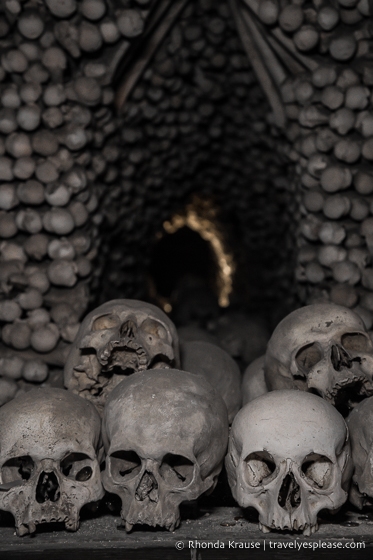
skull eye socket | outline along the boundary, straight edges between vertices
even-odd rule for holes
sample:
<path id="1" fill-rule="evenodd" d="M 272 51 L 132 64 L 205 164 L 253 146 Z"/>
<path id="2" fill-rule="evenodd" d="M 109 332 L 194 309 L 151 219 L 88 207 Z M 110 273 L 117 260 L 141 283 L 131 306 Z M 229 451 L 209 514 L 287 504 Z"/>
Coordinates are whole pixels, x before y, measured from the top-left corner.
<path id="1" fill-rule="evenodd" d="M 315 366 L 322 358 L 322 353 L 320 349 L 316 343 L 312 343 L 300 349 L 296 355 L 295 360 L 297 364 L 301 371 L 309 372 L 311 368 Z"/>
<path id="2" fill-rule="evenodd" d="M 302 465 L 302 471 L 304 474 L 307 483 L 317 488 L 324 489 L 328 488 L 332 482 L 333 466 L 331 460 L 324 456 L 316 454 L 311 455 L 306 457 Z"/>
<path id="3" fill-rule="evenodd" d="M 110 455 L 111 470 L 111 474 L 113 479 L 120 482 L 126 477 L 132 478 L 140 472 L 141 468 L 141 460 L 139 456 L 133 451 L 120 450 L 115 452 Z"/>
<path id="4" fill-rule="evenodd" d="M 141 326 L 141 330 L 145 332 L 145 333 L 149 335 L 149 338 L 151 341 L 153 336 L 160 339 L 165 341 L 168 340 L 168 335 L 167 331 L 162 324 L 152 319 L 146 319 Z"/>
<path id="5" fill-rule="evenodd" d="M 343 335 L 341 339 L 341 343 L 345 350 L 355 352 L 366 352 L 370 349 L 370 345 L 369 341 L 367 337 L 360 333 L 350 333 Z"/>
<path id="6" fill-rule="evenodd" d="M 84 482 L 88 480 L 92 477 L 93 471 L 92 466 L 91 468 L 92 460 L 88 456 L 82 453 L 71 453 L 63 459 L 60 464 L 60 469 L 63 475 L 72 480 L 75 480 L 79 482 Z"/>
<path id="7" fill-rule="evenodd" d="M 180 455 L 169 454 L 164 456 L 159 470 L 160 474 L 167 484 L 174 487 L 186 487 L 193 481 L 194 465 L 192 461 Z"/>
<path id="8" fill-rule="evenodd" d="M 115 315 L 111 314 L 110 315 L 106 315 L 99 317 L 95 319 L 92 325 L 92 331 L 99 331 L 116 327 L 119 325 L 119 317 Z"/>
<path id="9" fill-rule="evenodd" d="M 261 452 L 251 453 L 244 461 L 244 480 L 251 486 L 256 487 L 260 485 L 269 483 L 276 468 L 273 458 L 265 451 L 259 451 Z"/>
<path id="10" fill-rule="evenodd" d="M 25 481 L 29 480 L 31 476 L 34 469 L 34 462 L 30 456 L 22 456 L 10 459 L 3 464 L 1 471 L 2 475 L 3 483 L 10 483 L 23 480 Z"/>

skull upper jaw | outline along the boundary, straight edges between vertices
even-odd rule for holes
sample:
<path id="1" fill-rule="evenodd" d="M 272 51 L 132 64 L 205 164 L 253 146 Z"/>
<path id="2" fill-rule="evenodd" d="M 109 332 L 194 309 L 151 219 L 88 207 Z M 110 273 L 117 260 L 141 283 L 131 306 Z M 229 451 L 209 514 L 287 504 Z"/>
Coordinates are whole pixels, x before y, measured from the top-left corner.
<path id="1" fill-rule="evenodd" d="M 365 456 L 364 460 L 356 462 L 355 467 L 355 472 L 353 476 L 349 494 L 349 498 L 352 504 L 361 510 L 364 507 L 373 505 L 373 478 L 372 474 L 373 456 L 373 449 L 371 448 Z"/>
<path id="2" fill-rule="evenodd" d="M 306 306 L 291 313 L 277 326 L 268 344 L 266 355 L 265 370 L 266 382 L 269 390 L 297 388 L 316 393 L 336 406 L 352 407 L 362 398 L 373 394 L 373 344 L 360 318 L 352 310 L 331 304 Z"/>
<path id="3" fill-rule="evenodd" d="M 157 502 L 152 501 L 148 498 L 141 502 L 136 500 L 133 496 L 127 496 L 127 499 L 121 496 L 122 500 L 122 504 L 121 517 L 125 525 L 129 524 L 131 528 L 137 524 L 163 527 L 170 531 L 175 530 L 180 524 L 181 519 L 179 506 L 183 502 L 195 500 L 203 493 L 209 489 L 213 483 L 209 481 L 202 487 L 192 488 L 188 491 L 182 492 L 169 491 L 164 493 L 162 491 Z"/>
<path id="4" fill-rule="evenodd" d="M 347 411 L 352 408 L 362 399 L 373 394 L 373 361 L 370 355 L 361 354 L 350 361 L 350 367 L 343 366 L 337 369 L 333 365 L 329 353 L 307 372 L 301 370 L 292 362 L 291 366 L 287 368 L 275 360 L 267 358 L 265 373 L 266 384 L 269 390 L 294 389 L 315 392 L 343 412 L 345 406 Z"/>
<path id="5" fill-rule="evenodd" d="M 349 493 L 349 500 L 353 506 L 354 506 L 361 511 L 364 507 L 373 507 L 373 489 L 371 486 L 368 490 L 367 488 L 367 492 L 362 493 L 357 482 L 353 481 L 350 488 Z"/>
<path id="6" fill-rule="evenodd" d="M 249 486 L 245 480 L 244 473 L 244 461 L 240 460 L 237 468 L 232 461 L 232 456 L 227 455 L 226 462 L 228 477 L 234 498 L 244 508 L 251 507 L 255 508 L 259 514 L 259 526 L 262 531 L 279 530 L 302 531 L 304 535 L 309 536 L 318 529 L 317 514 L 323 509 L 336 510 L 347 500 L 347 493 L 342 487 L 343 468 L 340 467 L 345 465 L 345 457 L 343 453 L 333 468 L 332 480 L 329 489 L 322 489 L 312 488 L 306 484 L 297 464 L 289 459 L 280 462 L 269 483 L 261 484 L 256 487 Z"/>
<path id="7" fill-rule="evenodd" d="M 72 369 L 72 375 L 69 380 L 68 388 L 94 403 L 98 411 L 102 413 L 108 394 L 128 375 L 159 367 L 172 367 L 178 360 L 170 340 L 162 341 L 154 341 L 154 336 L 150 342 L 149 337 L 138 329 L 133 329 L 132 336 L 127 336 L 127 333 L 123 334 L 116 330 L 108 329 L 100 334 L 96 333 L 92 336 L 88 335 L 82 339 L 79 345 L 79 353 Z"/>
<path id="8" fill-rule="evenodd" d="M 157 526 L 166 528 L 167 530 L 172 531 L 180 525 L 180 515 L 179 506 L 182 500 L 177 496 L 164 496 L 161 494 L 156 502 L 152 501 L 148 498 L 141 502 L 135 499 L 123 500 L 122 503 L 121 518 L 128 531 L 135 525 L 140 524 L 155 527 Z"/>
<path id="9" fill-rule="evenodd" d="M 315 390 L 321 396 L 332 404 L 338 407 L 342 407 L 345 403 L 350 409 L 363 398 L 372 394 L 373 390 L 372 376 L 362 370 L 360 358 L 351 363 L 350 367 L 342 367 L 335 370 L 329 358 L 325 358 L 308 373 L 307 380 L 307 384 L 308 390 Z"/>
<path id="10" fill-rule="evenodd" d="M 136 477 L 129 481 L 119 484 L 113 480 L 111 475 L 110 460 L 109 456 L 103 476 L 103 483 L 106 490 L 119 496 L 122 502 L 121 517 L 128 532 L 137 524 L 163 527 L 172 532 L 180 523 L 180 512 L 179 507 L 182 502 L 194 500 L 213 486 L 215 477 L 212 475 L 203 480 L 200 477 L 198 465 L 195 465 L 193 478 L 186 488 L 171 487 L 163 481 L 158 471 L 159 465 L 153 463 L 153 468 L 146 471 L 145 466 Z M 146 472 L 150 472 L 154 483 L 141 493 L 140 487 Z"/>
<path id="11" fill-rule="evenodd" d="M 6 492 L 0 492 L 0 508 L 11 513 L 15 520 L 16 531 L 18 536 L 34 533 L 38 524 L 62 522 L 68 531 L 78 531 L 80 510 L 85 504 L 99 500 L 105 495 L 100 479 L 99 466 L 96 459 L 93 463 L 93 474 L 90 484 L 68 480 L 60 474 L 57 464 L 53 465 L 53 469 L 49 470 L 47 474 L 52 474 L 56 481 L 56 487 L 53 498 L 45 499 L 37 498 L 38 484 L 43 473 L 43 467 L 38 468 L 31 478 L 23 484 L 15 486 Z"/>
<path id="12" fill-rule="evenodd" d="M 358 485 L 356 481 L 353 481 L 350 488 L 349 493 L 349 500 L 353 506 L 355 506 L 357 509 L 362 510 L 364 506 L 369 505 L 370 505 L 369 500 L 360 491 Z"/>
<path id="13" fill-rule="evenodd" d="M 112 368 L 106 369 L 101 368 L 98 361 L 95 356 L 81 359 L 81 364 L 78 371 L 74 372 L 74 380 L 70 387 L 72 391 L 82 397 L 87 399 L 93 403 L 100 414 L 102 416 L 106 401 L 109 395 L 115 387 L 121 383 L 125 377 L 143 371 L 143 369 L 138 369 L 135 367 L 127 367 L 123 369 L 114 364 Z M 158 355 L 150 365 L 149 369 L 151 370 L 160 368 L 164 369 L 172 367 L 173 361 L 162 355 Z M 154 363 L 154 368 L 151 364 Z"/>

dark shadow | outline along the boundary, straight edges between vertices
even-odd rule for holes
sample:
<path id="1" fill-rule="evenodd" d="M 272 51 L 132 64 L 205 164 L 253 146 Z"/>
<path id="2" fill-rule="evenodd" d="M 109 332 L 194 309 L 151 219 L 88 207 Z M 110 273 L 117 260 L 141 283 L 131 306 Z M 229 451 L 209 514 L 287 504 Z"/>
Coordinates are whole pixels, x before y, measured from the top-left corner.
<path id="1" fill-rule="evenodd" d="M 183 227 L 174 233 L 164 235 L 161 239 L 155 246 L 153 250 L 149 272 L 157 293 L 162 297 L 169 299 L 182 282 L 184 278 L 192 276 L 196 278 L 203 284 L 214 289 L 216 282 L 217 265 L 211 248 L 208 242 L 202 239 L 200 235 L 188 227 Z"/>

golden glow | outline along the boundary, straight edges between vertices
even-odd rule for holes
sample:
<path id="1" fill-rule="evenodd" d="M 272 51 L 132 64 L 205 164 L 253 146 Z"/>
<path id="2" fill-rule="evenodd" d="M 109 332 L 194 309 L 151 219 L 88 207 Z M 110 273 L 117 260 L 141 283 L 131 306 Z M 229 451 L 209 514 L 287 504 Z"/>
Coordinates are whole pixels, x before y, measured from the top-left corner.
<path id="1" fill-rule="evenodd" d="M 174 215 L 171 220 L 163 223 L 164 230 L 169 234 L 173 234 L 183 227 L 188 227 L 199 234 L 205 241 L 209 242 L 215 256 L 218 267 L 218 299 L 220 307 L 227 307 L 229 304 L 229 296 L 232 291 L 233 277 L 235 267 L 233 257 L 226 249 L 223 236 L 217 225 L 216 215 L 216 211 L 209 200 L 205 200 L 195 196 L 190 204 L 188 204 L 183 212 Z"/>

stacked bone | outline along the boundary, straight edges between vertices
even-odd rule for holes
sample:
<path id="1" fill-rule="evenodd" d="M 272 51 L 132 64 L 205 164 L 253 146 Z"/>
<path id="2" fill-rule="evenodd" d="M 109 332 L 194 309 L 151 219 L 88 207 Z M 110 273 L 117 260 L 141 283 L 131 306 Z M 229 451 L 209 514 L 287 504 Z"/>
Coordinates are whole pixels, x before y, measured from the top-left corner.
<path id="1" fill-rule="evenodd" d="M 289 3 L 279 11 L 274 9 L 276 2 L 263 2 L 263 22 L 272 13 L 271 25 L 273 35 L 283 33 L 296 59 L 307 63 L 311 71 L 290 80 L 283 85 L 282 92 L 291 138 L 295 143 L 289 155 L 296 164 L 296 190 L 302 193 L 302 219 L 300 228 L 297 279 L 301 286 L 301 298 L 304 302 L 329 301 L 353 308 L 360 314 L 368 328 L 372 327 L 373 314 L 373 272 L 371 264 L 373 209 L 369 195 L 373 192 L 373 175 L 371 169 L 373 157 L 373 121 L 371 87 L 373 83 L 373 74 L 369 57 L 370 22 L 371 14 L 368 1 L 344 0 L 327 3 Z"/>
<path id="2" fill-rule="evenodd" d="M 123 109 L 122 139 L 123 143 L 122 190 L 111 191 L 107 200 L 107 219 L 118 224 L 111 242 L 111 264 L 103 286 L 108 298 L 125 293 L 127 297 L 144 297 L 143 276 L 150 258 L 151 242 L 162 229 L 162 223 L 183 206 L 191 193 L 196 192 L 214 197 L 223 210 L 221 219 L 233 223 L 247 253 L 254 251 L 266 258 L 260 287 L 278 299 L 291 288 L 291 266 L 284 267 L 284 275 L 279 274 L 283 287 L 278 285 L 274 294 L 274 271 L 292 260 L 291 243 L 284 242 L 279 251 L 275 239 L 288 237 L 289 224 L 293 221 L 293 202 L 285 176 L 284 159 L 276 155 L 276 140 L 271 137 L 272 125 L 266 120 L 270 110 L 244 52 L 229 8 L 224 1 L 212 2 L 207 0 L 189 4 L 156 54 Z"/>
<path id="3" fill-rule="evenodd" d="M 10 399 L 21 387 L 26 388 L 29 382 L 45 382 L 48 377 L 48 364 L 62 365 L 65 347 L 74 340 L 80 317 L 88 305 L 90 285 L 94 276 L 92 262 L 96 258 L 99 241 L 99 226 L 103 218 L 98 209 L 98 203 L 106 185 L 110 188 L 116 177 L 115 163 L 119 156 L 115 135 L 116 123 L 112 106 L 114 95 L 109 85 L 116 60 L 115 53 L 122 54 L 129 47 L 132 36 L 141 33 L 146 12 L 140 8 L 116 12 L 102 0 L 67 1 L 47 0 L 45 4 L 31 1 L 21 4 L 16 0 L 4 4 L 0 28 L 2 53 L 0 71 L 0 246 L 1 272 L 0 304 L 1 356 L 0 404 Z M 100 268 L 96 266 L 95 275 L 100 274 Z"/>

